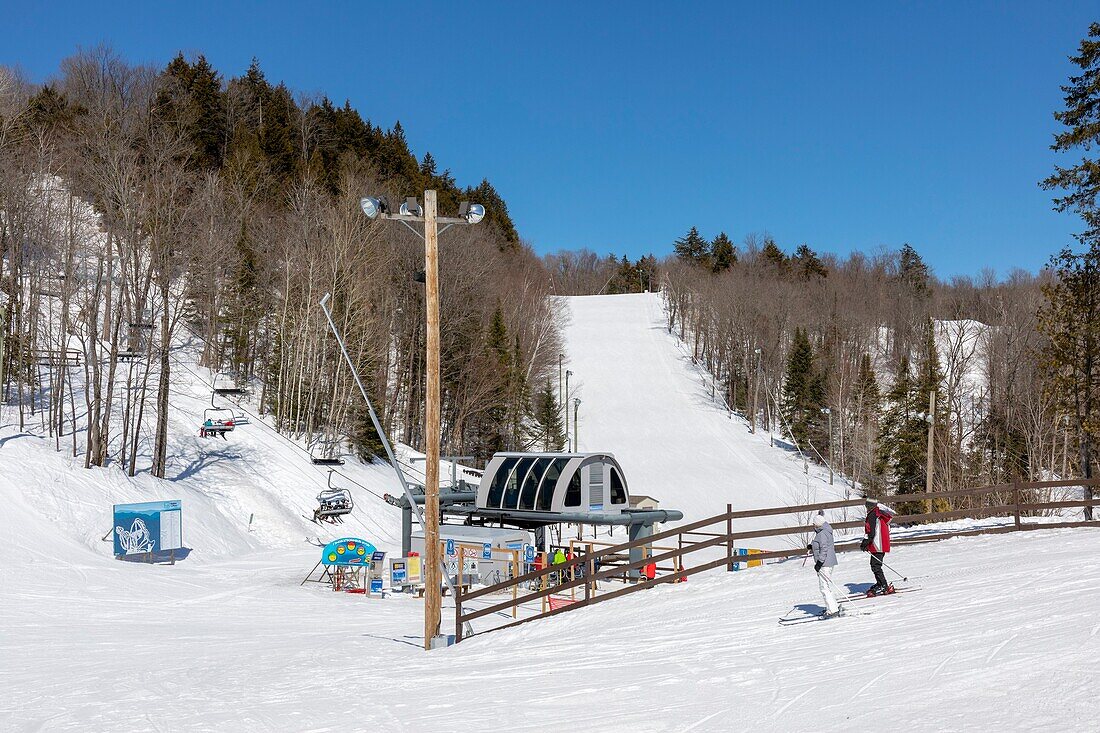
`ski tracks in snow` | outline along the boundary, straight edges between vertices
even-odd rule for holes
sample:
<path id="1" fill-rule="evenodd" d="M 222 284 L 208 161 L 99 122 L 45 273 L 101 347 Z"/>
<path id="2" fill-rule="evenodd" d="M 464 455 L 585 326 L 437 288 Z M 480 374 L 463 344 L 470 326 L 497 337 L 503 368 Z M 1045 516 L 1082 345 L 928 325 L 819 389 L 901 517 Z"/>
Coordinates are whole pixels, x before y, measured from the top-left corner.
<path id="1" fill-rule="evenodd" d="M 995 656 L 1007 645 L 1018 637 L 1019 633 L 1011 635 L 1012 636 L 996 646 L 986 659 L 985 662 L 987 664 L 992 661 Z"/>
<path id="2" fill-rule="evenodd" d="M 849 699 L 849 703 L 852 702 L 864 692 L 873 686 L 890 673 L 889 671 L 884 672 L 865 684 Z"/>
<path id="3" fill-rule="evenodd" d="M 816 689 L 816 685 L 812 685 L 801 693 L 790 700 L 786 703 L 773 714 L 772 719 L 777 720 L 786 710 L 803 697 Z"/>

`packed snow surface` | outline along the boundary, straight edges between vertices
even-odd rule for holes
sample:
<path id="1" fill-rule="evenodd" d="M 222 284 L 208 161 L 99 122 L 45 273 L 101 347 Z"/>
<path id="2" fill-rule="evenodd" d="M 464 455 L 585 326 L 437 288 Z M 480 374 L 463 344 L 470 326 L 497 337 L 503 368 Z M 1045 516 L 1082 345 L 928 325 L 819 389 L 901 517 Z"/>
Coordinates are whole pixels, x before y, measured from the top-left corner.
<path id="1" fill-rule="evenodd" d="M 581 451 L 610 451 L 623 467 L 630 493 L 654 496 L 663 507 L 682 510 L 686 522 L 724 512 L 727 502 L 740 509 L 811 503 L 845 497 L 841 479 L 830 487 L 827 473 L 811 463 L 808 468 L 796 452 L 772 446 L 767 431 L 749 432 L 748 422 L 725 409 L 719 388 L 712 397 L 712 377 L 692 362 L 689 350 L 668 329 L 659 294 L 565 297 L 571 318 L 565 330 L 570 381 L 570 398 L 580 398 L 577 432 Z"/>
<path id="2" fill-rule="evenodd" d="M 734 573 L 714 572 L 539 622 L 474 638 L 431 654 L 421 650 L 420 602 L 409 598 L 364 599 L 297 583 L 317 558 L 314 550 L 264 551 L 212 563 L 149 567 L 78 552 L 63 566 L 5 551 L 0 627 L 0 730 L 544 731 L 559 728 L 607 731 L 839 731 L 890 728 L 909 731 L 1094 730 L 1100 708 L 1093 681 L 1100 646 L 1100 563 L 1094 562 L 1096 530 L 1046 530 L 957 540 L 902 548 L 887 560 L 923 586 L 922 591 L 856 603 L 874 613 L 782 628 L 776 620 L 796 607 L 811 613 L 820 607 L 812 570 L 795 561 Z M 863 557 L 845 554 L 834 577 L 843 587 L 865 589 L 871 576 Z M 35 519 L 19 513 L 18 525 Z"/>
<path id="3" fill-rule="evenodd" d="M 395 551 L 400 515 L 378 495 L 396 489 L 389 469 L 348 462 L 341 470 L 355 497 L 356 511 L 344 526 L 322 528 L 306 520 L 327 473 L 309 462 L 307 452 L 257 420 L 232 432 L 227 440 L 198 438 L 195 431 L 210 400 L 209 377 L 183 348 L 174 355 L 168 481 L 126 476 L 118 466 L 85 470 L 64 435 L 60 452 L 38 425 L 19 433 L 11 405 L 0 416 L 0 731 L 545 731 L 549 730 L 654 731 L 1094 730 L 1100 713 L 1093 680 L 1100 654 L 1100 562 L 1095 561 L 1096 530 L 1042 530 L 900 547 L 887 561 L 923 590 L 854 604 L 874 613 L 781 628 L 778 617 L 819 609 L 815 575 L 799 560 L 729 573 L 716 571 L 515 628 L 472 637 L 460 645 L 427 653 L 422 648 L 422 601 L 407 597 L 368 599 L 299 583 L 320 557 L 309 543 L 353 534 Z M 704 380 L 663 325 L 655 295 L 571 299 L 568 341 L 582 400 L 580 448 L 611 451 L 621 459 L 633 492 L 651 494 L 691 518 L 720 512 L 728 501 L 743 509 L 785 503 L 810 487 L 814 499 L 827 498 L 829 488 L 820 471 L 803 472 L 802 463 L 711 401 Z M 191 555 L 174 566 L 116 561 L 103 537 L 111 528 L 111 503 L 182 498 L 183 536 Z M 834 580 L 851 591 L 866 588 L 871 578 L 865 555 L 843 554 Z M 444 631 L 453 630 L 453 606 L 444 604 Z M 474 631 L 511 619 L 478 620 Z"/>

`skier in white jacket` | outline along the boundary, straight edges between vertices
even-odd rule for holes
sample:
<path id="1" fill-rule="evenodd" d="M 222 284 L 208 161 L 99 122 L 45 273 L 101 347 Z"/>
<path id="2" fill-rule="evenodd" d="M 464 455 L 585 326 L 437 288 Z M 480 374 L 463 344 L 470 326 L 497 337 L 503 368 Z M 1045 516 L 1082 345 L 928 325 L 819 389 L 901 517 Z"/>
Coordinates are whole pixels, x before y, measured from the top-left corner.
<path id="1" fill-rule="evenodd" d="M 821 513 L 814 517 L 815 536 L 808 548 L 812 551 L 815 562 L 814 566 L 818 579 L 819 589 L 826 606 L 824 615 L 829 617 L 839 615 L 840 610 L 835 595 L 831 577 L 833 568 L 838 564 L 834 547 L 833 530 Z"/>

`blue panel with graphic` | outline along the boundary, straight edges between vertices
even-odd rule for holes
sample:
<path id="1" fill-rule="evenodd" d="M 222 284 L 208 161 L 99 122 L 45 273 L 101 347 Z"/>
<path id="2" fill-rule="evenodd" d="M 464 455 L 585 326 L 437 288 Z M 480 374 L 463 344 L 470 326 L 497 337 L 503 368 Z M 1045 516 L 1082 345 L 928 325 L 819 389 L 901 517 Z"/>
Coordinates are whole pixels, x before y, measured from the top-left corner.
<path id="1" fill-rule="evenodd" d="M 357 538 L 342 538 L 329 543 L 323 548 L 322 557 L 322 563 L 327 566 L 369 565 L 376 549 L 371 543 Z"/>
<path id="2" fill-rule="evenodd" d="M 113 505 L 113 518 L 114 554 L 119 557 L 131 555 L 166 552 L 182 548 L 182 508 L 180 500 L 163 501 Z"/>

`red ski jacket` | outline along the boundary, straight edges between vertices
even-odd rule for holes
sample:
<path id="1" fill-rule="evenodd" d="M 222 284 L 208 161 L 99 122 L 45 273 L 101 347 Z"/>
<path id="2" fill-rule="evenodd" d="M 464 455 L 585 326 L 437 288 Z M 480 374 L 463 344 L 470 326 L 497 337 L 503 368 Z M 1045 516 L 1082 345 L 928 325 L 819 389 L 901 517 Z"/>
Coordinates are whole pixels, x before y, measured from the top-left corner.
<path id="1" fill-rule="evenodd" d="M 889 523 L 893 517 L 893 513 L 879 505 L 869 511 L 865 520 L 865 533 L 869 541 L 868 552 L 890 552 L 890 534 Z"/>

